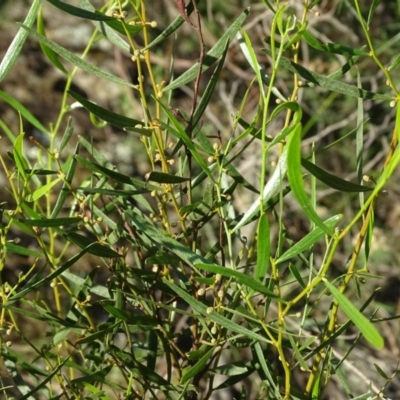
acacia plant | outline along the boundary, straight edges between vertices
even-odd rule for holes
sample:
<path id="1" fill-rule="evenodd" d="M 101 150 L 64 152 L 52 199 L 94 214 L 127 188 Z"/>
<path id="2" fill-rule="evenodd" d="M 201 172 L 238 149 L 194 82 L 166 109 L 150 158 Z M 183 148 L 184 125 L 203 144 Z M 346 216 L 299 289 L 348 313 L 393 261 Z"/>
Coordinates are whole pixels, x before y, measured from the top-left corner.
<path id="1" fill-rule="evenodd" d="M 374 43 L 374 16 L 380 2 L 332 1 L 331 20 L 349 22 L 359 42 L 355 44 L 335 26 L 322 22 L 328 6 L 317 0 L 291 1 L 253 0 L 250 9 L 223 2 L 177 0 L 162 6 L 158 1 L 77 1 L 74 5 L 59 0 L 34 1 L 0 64 L 0 80 L 6 81 L 22 53 L 27 39 L 37 41 L 48 63 L 64 75 L 64 87 L 56 118 L 47 127 L 11 93 L 0 92 L 1 99 L 13 110 L 20 123 L 14 127 L 1 120 L 3 136 L 0 160 L 7 186 L 2 192 L 0 261 L 2 388 L 4 398 L 213 399 L 225 390 L 229 399 L 333 399 L 332 390 L 343 398 L 371 399 L 381 397 L 397 372 L 377 363 L 374 375 L 354 374 L 351 358 L 356 348 L 373 355 L 385 346 L 378 322 L 393 318 L 379 314 L 375 301 L 376 274 L 369 264 L 374 238 L 374 209 L 400 161 L 398 91 L 394 83 L 400 57 L 384 58 Z M 365 111 L 380 103 L 388 114 L 398 109 L 390 124 L 391 138 L 381 162 L 367 182 L 365 168 L 379 145 L 365 144 L 370 125 Z M 49 38 L 48 17 L 61 13 L 91 25 L 92 33 L 80 55 Z M 119 101 L 99 102 L 96 92 L 81 93 L 74 85 L 79 74 L 119 88 Z M 110 146 L 94 139 L 95 131 L 122 137 L 132 159 L 109 160 Z M 99 51 L 115 62 L 115 69 L 105 67 L 91 56 Z M 76 135 L 83 109 L 90 118 L 91 128 Z M 328 140 L 318 133 L 343 119 L 348 122 L 332 130 Z M 23 257 L 26 266 L 16 275 L 12 270 L 17 257 Z M 116 54 L 135 72 L 122 74 Z M 42 136 L 24 135 L 29 124 Z M 169 7 L 176 17 L 171 19 L 158 7 Z M 176 67 L 185 53 L 188 69 Z M 377 76 L 374 88 L 366 84 L 371 75 Z M 123 172 L 134 163 L 141 172 Z M 347 160 L 340 167 L 331 160 Z"/>

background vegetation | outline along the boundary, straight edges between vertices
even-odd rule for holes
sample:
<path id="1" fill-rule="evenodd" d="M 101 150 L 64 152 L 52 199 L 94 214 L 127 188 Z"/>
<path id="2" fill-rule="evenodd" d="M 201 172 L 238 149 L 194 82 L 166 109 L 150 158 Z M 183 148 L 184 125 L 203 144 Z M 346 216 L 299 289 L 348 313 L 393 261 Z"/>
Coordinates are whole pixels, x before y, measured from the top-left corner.
<path id="1" fill-rule="evenodd" d="M 1 182 L 0 261 L 1 389 L 3 398 L 198 399 L 356 399 L 399 398 L 398 363 L 398 266 L 399 172 L 398 41 L 400 2 L 390 1 L 274 1 L 199 2 L 186 5 L 181 1 L 21 1 L 4 1 L 0 6 L 2 32 L 0 74 Z"/>

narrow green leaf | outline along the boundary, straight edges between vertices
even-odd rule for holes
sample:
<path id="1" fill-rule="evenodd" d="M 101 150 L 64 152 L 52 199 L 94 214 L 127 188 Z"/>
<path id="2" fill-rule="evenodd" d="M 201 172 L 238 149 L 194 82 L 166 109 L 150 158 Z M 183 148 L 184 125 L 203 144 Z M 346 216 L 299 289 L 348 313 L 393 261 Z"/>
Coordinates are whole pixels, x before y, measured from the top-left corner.
<path id="1" fill-rule="evenodd" d="M 270 178 L 265 186 L 263 190 L 263 204 L 266 206 L 271 199 L 279 188 L 281 188 L 283 179 L 286 174 L 288 161 L 288 152 L 286 146 L 280 157 L 277 165 Z M 240 220 L 231 230 L 232 233 L 244 226 L 250 221 L 259 213 L 260 205 L 260 198 L 258 197 L 256 201 L 252 204 Z M 286 193 L 289 191 L 287 189 Z"/>
<path id="2" fill-rule="evenodd" d="M 293 338 L 292 334 L 289 334 L 288 336 L 292 349 L 293 349 L 296 356 L 296 359 L 299 363 L 303 370 L 304 371 L 309 371 L 309 368 L 306 362 L 302 356 L 296 343 L 294 338 Z"/>
<path id="3" fill-rule="evenodd" d="M 44 256 L 45 255 L 41 252 L 33 250 L 31 250 L 28 248 L 14 243 L 8 242 L 6 244 L 6 248 L 8 252 L 11 252 L 15 254 L 26 256 L 30 256 L 35 257 L 35 258 Z"/>
<path id="4" fill-rule="evenodd" d="M 16 139 L 14 143 L 13 150 L 13 154 L 16 165 L 19 172 L 24 178 L 25 179 L 27 179 L 27 175 L 26 171 L 29 167 L 28 162 L 25 157 L 23 151 L 23 145 L 24 135 L 22 132 Z"/>
<path id="5" fill-rule="evenodd" d="M 38 200 L 40 198 L 48 193 L 51 189 L 54 186 L 61 181 L 61 178 L 58 178 L 51 181 L 46 184 L 25 197 L 25 200 L 29 202 L 34 202 Z"/>
<path id="6" fill-rule="evenodd" d="M 252 45 L 251 41 L 243 29 L 236 34 L 239 44 L 241 50 L 247 61 L 251 67 L 254 71 L 256 75 L 260 88 L 263 88 L 262 83 L 264 83 L 268 88 L 270 85 L 270 78 L 265 71 L 265 69 L 261 67 L 257 60 L 255 51 Z M 279 90 L 274 85 L 271 90 L 274 95 L 285 103 L 286 99 Z"/>
<path id="7" fill-rule="evenodd" d="M 88 253 L 101 257 L 108 258 L 116 258 L 124 256 L 116 252 L 109 247 L 105 246 L 98 242 L 95 242 L 87 237 L 76 233 L 70 233 L 66 236 L 68 240 L 74 243 L 83 249 L 87 249 Z"/>
<path id="8" fill-rule="evenodd" d="M 277 301 L 284 303 L 286 302 L 277 295 L 271 291 L 263 284 L 249 276 L 245 274 L 235 270 L 228 268 L 216 265 L 210 264 L 196 263 L 195 265 L 197 268 L 211 272 L 215 274 L 219 274 L 223 276 L 236 278 L 238 283 L 248 287 L 252 289 L 257 292 L 264 294 L 269 298 L 273 298 Z"/>
<path id="9" fill-rule="evenodd" d="M 316 213 L 311 204 L 305 191 L 303 179 L 301 171 L 301 124 L 297 124 L 296 128 L 290 136 L 288 142 L 288 175 L 289 183 L 293 193 L 304 212 L 314 223 L 330 236 L 333 234 L 332 230 L 327 227 Z"/>
<path id="10" fill-rule="evenodd" d="M 61 357 L 58 361 L 54 369 L 51 370 L 51 371 L 43 381 L 36 385 L 35 386 L 30 392 L 19 398 L 19 400 L 28 400 L 33 397 L 34 394 L 39 391 L 46 386 L 48 382 L 52 381 L 53 377 L 57 375 L 58 373 L 63 367 L 66 362 L 69 358 L 69 356 L 62 359 Z"/>
<path id="11" fill-rule="evenodd" d="M 129 190 L 125 189 L 125 190 L 110 189 L 96 188 L 98 187 L 93 188 L 79 187 L 79 190 L 86 194 L 98 194 L 117 197 L 122 196 L 133 196 L 151 192 L 151 190 L 149 189 L 145 189 Z"/>
<path id="12" fill-rule="evenodd" d="M 30 175 L 45 176 L 51 175 L 55 175 L 59 174 L 59 171 L 54 170 L 40 169 L 27 169 L 25 172 Z"/>
<path id="13" fill-rule="evenodd" d="M 168 27 L 163 30 L 161 34 L 157 37 L 148 45 L 144 48 L 143 47 L 143 51 L 149 49 L 154 46 L 162 42 L 170 35 L 176 31 L 185 21 L 185 20 L 180 14 Z M 186 9 L 186 12 L 189 17 L 191 13 L 192 13 L 194 9 L 193 5 L 190 1 Z"/>
<path id="14" fill-rule="evenodd" d="M 60 1 L 61 0 L 46 0 L 50 3 L 59 9 L 69 14 L 86 20 L 103 21 L 114 20 L 115 18 L 103 14 L 97 11 L 95 13 L 82 9 Z"/>
<path id="15" fill-rule="evenodd" d="M 334 175 L 329 173 L 316 165 L 305 159 L 301 159 L 301 165 L 311 173 L 315 177 L 319 180 L 324 183 L 328 186 L 334 189 L 344 192 L 366 192 L 374 190 L 368 187 L 353 183 L 342 179 Z"/>
<path id="16" fill-rule="evenodd" d="M 302 66 L 293 62 L 287 58 L 282 56 L 280 60 L 280 67 L 285 68 L 294 73 L 297 74 L 310 83 L 332 91 L 338 92 L 356 98 L 360 97 L 364 99 L 384 100 L 389 101 L 393 100 L 393 96 L 379 94 L 361 89 L 357 87 L 317 73 L 313 71 L 309 70 Z M 263 49 L 266 54 L 270 55 L 270 51 Z"/>
<path id="17" fill-rule="evenodd" d="M 62 151 L 65 147 L 70 141 L 70 139 L 73 133 L 74 128 L 72 125 L 72 117 L 69 117 L 67 121 L 67 125 L 66 127 L 62 138 L 58 149 L 61 154 Z"/>
<path id="18" fill-rule="evenodd" d="M 329 53 L 344 55 L 348 55 L 353 56 L 353 55 L 364 56 L 369 56 L 368 52 L 362 49 L 356 49 L 341 45 L 333 43 L 323 44 L 308 31 L 303 32 L 303 37 L 310 46 L 318 50 Z"/>
<path id="19" fill-rule="evenodd" d="M 386 380 L 388 381 L 390 380 L 390 376 L 389 378 L 386 373 L 383 371 L 381 367 L 380 367 L 375 363 L 374 362 L 374 366 L 377 371 L 381 377 L 382 377 Z"/>
<path id="20" fill-rule="evenodd" d="M 6 102 L 12 107 L 16 110 L 29 122 L 36 128 L 40 131 L 49 134 L 49 132 L 24 106 L 12 97 L 0 90 L 0 98 Z"/>
<path id="21" fill-rule="evenodd" d="M 84 337 L 83 338 L 79 338 L 76 340 L 76 344 L 80 344 L 81 345 L 87 343 L 94 343 L 94 341 L 99 340 L 103 341 L 106 335 L 112 332 L 117 328 L 118 328 L 121 323 L 119 320 L 116 324 L 109 325 L 104 328 L 99 330 L 92 334 L 88 334 Z"/>
<path id="22" fill-rule="evenodd" d="M 378 331 L 372 323 L 362 314 L 360 312 L 339 290 L 326 279 L 324 278 L 324 283 L 328 289 L 333 295 L 341 308 L 349 318 L 360 331 L 368 342 L 372 344 L 376 349 L 382 349 L 384 345 L 384 340 Z"/>
<path id="23" fill-rule="evenodd" d="M 343 66 L 336 71 L 328 75 L 327 78 L 336 80 L 341 78 L 355 65 L 359 58 L 359 56 L 353 56 L 349 58 L 349 59 Z"/>
<path id="24" fill-rule="evenodd" d="M 400 63 L 400 54 L 398 54 L 392 63 L 388 68 L 388 71 L 390 71 L 397 67 Z"/>
<path id="25" fill-rule="evenodd" d="M 119 84 L 133 88 L 137 88 L 137 86 L 130 83 L 112 74 L 102 70 L 92 64 L 77 56 L 71 52 L 52 41 L 34 31 L 26 26 L 20 25 L 25 29 L 36 39 L 50 48 L 62 57 L 84 71 L 117 84 Z"/>
<path id="26" fill-rule="evenodd" d="M 367 21 L 367 26 L 370 26 L 371 21 L 373 17 L 373 15 L 376 9 L 381 2 L 381 0 L 373 0 L 369 10 Z"/>
<path id="27" fill-rule="evenodd" d="M 84 220 L 80 217 L 67 217 L 63 218 L 43 219 L 19 219 L 20 222 L 25 224 L 29 226 L 42 227 L 58 227 L 65 226 L 82 222 Z"/>
<path id="28" fill-rule="evenodd" d="M 400 101 L 397 101 L 396 114 L 396 119 L 395 124 L 396 130 L 398 141 L 400 141 Z"/>
<path id="29" fill-rule="evenodd" d="M 87 248 L 82 250 L 82 251 L 75 255 L 62 265 L 58 268 L 57 268 L 50 274 L 44 278 L 40 280 L 40 274 L 37 275 L 26 284 L 23 289 L 13 296 L 9 298 L 9 300 L 3 306 L 7 306 L 20 299 L 25 297 L 28 293 L 37 288 L 43 287 L 50 283 L 54 279 L 68 269 L 78 261 L 90 248 Z"/>
<path id="30" fill-rule="evenodd" d="M 53 66 L 54 66 L 58 69 L 63 73 L 67 75 L 68 73 L 64 66 L 59 59 L 57 54 L 52 50 L 48 47 L 41 43 L 40 42 L 40 46 L 44 54 Z M 38 33 L 46 37 L 44 22 L 42 13 L 42 9 L 41 9 L 38 15 L 37 22 L 37 29 Z"/>
<path id="31" fill-rule="evenodd" d="M 222 70 L 229 47 L 228 42 L 224 49 L 222 56 L 209 81 L 205 90 L 197 107 L 193 116 L 192 127 L 196 127 L 206 108 L 207 108 L 213 92 L 218 81 L 219 81 L 219 77 Z"/>
<path id="32" fill-rule="evenodd" d="M 260 279 L 265 277 L 268 269 L 270 253 L 270 230 L 268 218 L 267 214 L 264 213 L 261 217 L 259 221 L 258 229 L 257 234 L 257 260 L 256 267 L 254 273 L 254 278 L 256 281 L 260 281 Z"/>
<path id="33" fill-rule="evenodd" d="M 245 179 L 233 165 L 234 164 L 229 164 L 224 167 L 229 171 L 229 175 L 233 180 L 247 189 L 259 195 L 259 191 Z"/>
<path id="34" fill-rule="evenodd" d="M 70 164 L 67 172 L 65 176 L 63 185 L 60 191 L 55 205 L 51 214 L 51 218 L 55 218 L 58 214 L 62 208 L 65 202 L 70 191 L 71 183 L 75 175 L 76 166 L 78 161 L 73 157 Z M 75 156 L 78 153 L 79 145 L 77 144 L 74 152 Z"/>
<path id="35" fill-rule="evenodd" d="M 78 155 L 76 155 L 75 158 L 79 164 L 93 171 L 109 177 L 115 180 L 115 181 L 130 185 L 132 185 L 147 189 L 154 190 L 160 190 L 159 186 L 155 186 L 150 184 L 128 176 L 115 171 L 97 164 L 93 163 Z"/>
<path id="36" fill-rule="evenodd" d="M 300 274 L 298 270 L 295 265 L 291 264 L 289 265 L 289 269 L 291 273 L 302 288 L 306 288 L 306 284 L 304 283 L 303 279 Z"/>
<path id="37" fill-rule="evenodd" d="M 136 312 L 132 312 L 117 308 L 105 302 L 101 303 L 101 304 L 105 311 L 111 315 L 123 321 L 132 325 L 143 325 L 155 328 L 159 324 L 156 318 L 146 315 L 141 315 Z"/>
<path id="38" fill-rule="evenodd" d="M 202 70 L 203 71 L 207 70 L 224 52 L 227 45 L 233 38 L 239 30 L 246 18 L 249 13 L 249 9 L 245 9 L 241 14 L 226 31 L 217 42 L 209 52 L 205 55 L 204 60 L 204 64 Z M 184 85 L 190 82 L 195 79 L 198 73 L 199 63 L 197 62 L 177 79 L 172 82 L 163 89 L 163 92 L 171 91 Z"/>
<path id="39" fill-rule="evenodd" d="M 191 367 L 186 370 L 184 370 L 180 383 L 183 384 L 185 383 L 195 376 L 201 373 L 203 370 L 205 366 L 210 359 L 214 351 L 214 347 L 211 347 L 195 365 Z"/>
<path id="40" fill-rule="evenodd" d="M 242 326 L 237 324 L 231 320 L 214 311 L 210 312 L 206 305 L 200 302 L 193 297 L 175 284 L 163 278 L 164 283 L 168 286 L 184 300 L 188 304 L 191 306 L 194 312 L 201 315 L 207 319 L 212 321 L 216 323 L 222 327 L 231 331 L 242 335 L 246 337 L 250 338 L 262 343 L 270 343 L 270 341 L 264 336 L 258 334 Z"/>
<path id="41" fill-rule="evenodd" d="M 6 77 L 8 73 L 12 68 L 15 62 L 19 55 L 23 45 L 29 33 L 24 29 L 20 28 L 11 43 L 3 57 L 0 64 L 0 82 Z M 38 11 L 40 4 L 40 0 L 34 0 L 24 21 L 24 25 L 31 27 L 36 19 L 36 15 Z"/>
<path id="42" fill-rule="evenodd" d="M 189 180 L 189 178 L 181 177 L 178 176 L 165 173 L 156 171 L 152 171 L 147 177 L 146 175 L 146 180 L 155 182 L 159 183 L 172 184 L 176 184 L 185 182 Z"/>
<path id="43" fill-rule="evenodd" d="M 149 130 L 143 129 L 143 124 L 141 121 L 126 117 L 110 111 L 105 109 L 86 99 L 77 93 L 69 89 L 68 94 L 70 95 L 81 104 L 90 112 L 99 118 L 109 123 L 114 126 L 136 132 L 149 137 L 153 134 Z"/>

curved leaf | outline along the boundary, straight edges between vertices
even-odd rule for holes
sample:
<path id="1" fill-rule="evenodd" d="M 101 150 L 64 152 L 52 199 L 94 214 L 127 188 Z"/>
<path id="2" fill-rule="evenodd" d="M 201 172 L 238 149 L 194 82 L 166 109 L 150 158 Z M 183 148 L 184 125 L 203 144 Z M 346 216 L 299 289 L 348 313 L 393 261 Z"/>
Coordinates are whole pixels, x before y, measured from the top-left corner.
<path id="1" fill-rule="evenodd" d="M 311 204 L 306 193 L 301 172 L 301 157 L 300 153 L 301 141 L 301 124 L 297 124 L 294 130 L 291 134 L 288 141 L 288 178 L 292 191 L 305 214 L 320 228 L 329 235 L 332 235 L 332 230 L 327 227 L 316 213 Z"/>
<path id="2" fill-rule="evenodd" d="M 282 56 L 280 60 L 280 66 L 287 69 L 292 72 L 297 74 L 310 83 L 319 86 L 323 88 L 357 98 L 360 97 L 364 99 L 384 100 L 389 101 L 394 99 L 393 96 L 379 94 L 365 90 L 349 84 L 325 76 L 309 70 L 302 66 L 293 62 L 287 58 Z M 266 54 L 270 55 L 270 50 L 262 49 Z"/>
<path id="3" fill-rule="evenodd" d="M 83 97 L 77 93 L 71 90 L 68 90 L 68 94 L 72 96 L 76 100 L 86 109 L 97 117 L 105 121 L 114 126 L 131 131 L 133 131 L 145 136 L 151 136 L 151 131 L 142 128 L 143 124 L 141 121 L 120 115 L 103 108 L 92 102 L 87 100 Z"/>
<path id="4" fill-rule="evenodd" d="M 327 172 L 316 165 L 305 159 L 302 159 L 301 162 L 302 166 L 306 169 L 316 178 L 330 187 L 337 190 L 344 192 L 365 192 L 372 191 L 373 189 L 344 180 L 334 175 Z"/>
<path id="5" fill-rule="evenodd" d="M 71 15 L 88 20 L 103 21 L 114 20 L 115 18 L 103 14 L 99 12 L 91 12 L 71 5 L 60 1 L 61 0 L 46 0 L 50 3 L 59 9 Z"/>
<path id="6" fill-rule="evenodd" d="M 249 9 L 246 9 L 233 23 L 226 31 L 217 42 L 209 52 L 205 55 L 204 60 L 204 64 L 202 68 L 202 72 L 203 71 L 207 70 L 223 53 L 227 45 L 237 33 L 249 13 Z M 180 87 L 190 82 L 195 79 L 198 73 L 199 63 L 197 62 L 177 79 L 172 82 L 163 89 L 163 93 Z"/>
<path id="7" fill-rule="evenodd" d="M 89 73 L 94 75 L 108 80 L 112 82 L 133 88 L 137 88 L 137 86 L 122 79 L 112 74 L 102 70 L 90 63 L 77 56 L 71 52 L 26 26 L 21 24 L 21 26 L 29 32 L 36 39 L 47 46 L 59 55 L 79 68 Z"/>
<path id="8" fill-rule="evenodd" d="M 0 64 L 0 82 L 5 78 L 13 66 L 29 33 L 24 29 L 20 28 L 18 32 L 15 36 L 12 42 L 8 48 Z M 36 15 L 40 5 L 40 0 L 34 0 L 26 18 L 24 21 L 24 25 L 31 27 L 35 21 Z"/>
<path id="9" fill-rule="evenodd" d="M 360 331 L 368 342 L 378 349 L 382 349 L 384 345 L 384 340 L 378 331 L 375 327 L 342 293 L 333 285 L 327 280 L 327 279 L 323 278 L 324 283 L 328 289 L 333 295 L 342 309 L 354 324 Z"/>
<path id="10" fill-rule="evenodd" d="M 324 236 L 327 233 L 319 227 L 317 227 L 289 249 L 276 260 L 276 264 L 277 264 L 292 258 L 299 254 L 308 249 Z M 339 214 L 324 221 L 324 224 L 330 229 L 334 228 L 337 223 L 342 219 L 343 215 Z"/>

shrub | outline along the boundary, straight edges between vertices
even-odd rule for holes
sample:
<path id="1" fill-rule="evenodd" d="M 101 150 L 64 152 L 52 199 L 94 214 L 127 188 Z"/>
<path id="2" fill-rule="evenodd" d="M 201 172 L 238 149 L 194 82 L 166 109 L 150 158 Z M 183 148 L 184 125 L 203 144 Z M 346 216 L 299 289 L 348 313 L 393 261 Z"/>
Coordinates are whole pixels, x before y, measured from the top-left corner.
<path id="1" fill-rule="evenodd" d="M 1 220 L 1 305 L 3 394 L 20 398 L 105 398 L 210 399 L 225 391 L 228 398 L 269 399 L 376 398 L 383 395 L 397 372 L 395 366 L 387 368 L 378 361 L 373 376 L 352 366 L 354 353 L 372 354 L 385 346 L 378 324 L 394 317 L 377 310 L 374 253 L 375 211 L 399 162 L 397 89 L 394 83 L 399 57 L 387 58 L 377 41 L 391 30 L 378 31 L 374 22 L 382 13 L 377 1 L 362 11 L 359 2 L 333 2 L 329 11 L 315 1 L 283 5 L 278 1 L 253 2 L 251 11 L 235 5 L 176 1 L 172 23 L 161 11 L 159 2 L 132 1 L 95 7 L 87 0 L 79 0 L 79 7 L 58 0 L 34 1 L 0 65 L 0 80 L 13 73 L 28 37 L 37 41 L 51 66 L 63 75 L 59 112 L 48 126 L 11 93 L 0 92 L 1 99 L 19 115 L 19 127 L 1 120 L 1 127 L 11 147 L 0 158 L 6 182 Z M 49 22 L 60 14 L 89 22 L 93 32 L 79 55 L 47 37 Z M 374 106 L 381 106 L 390 117 L 391 107 L 397 110 L 386 131 L 392 138 L 386 147 L 369 134 L 372 124 L 366 114 Z M 370 174 L 369 162 L 379 153 L 377 170 Z M 268 38 L 258 36 L 256 27 L 264 29 L 268 20 Z M 81 122 L 83 107 L 92 124 Z M 329 12 L 335 24 L 322 24 Z M 350 30 L 355 38 L 340 34 L 340 29 Z M 90 83 L 83 91 L 79 83 L 90 78 Z M 102 144 L 96 135 L 106 135 L 108 142 Z M 99 81 L 103 90 L 90 90 Z M 178 63 L 192 65 L 183 72 Z M 26 128 L 33 132 L 26 142 Z"/>

